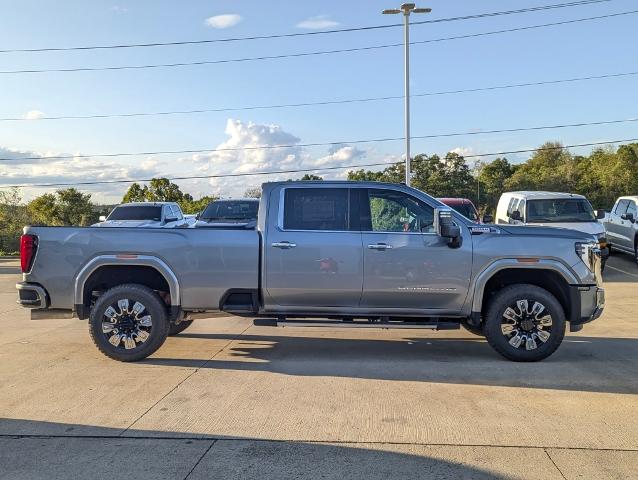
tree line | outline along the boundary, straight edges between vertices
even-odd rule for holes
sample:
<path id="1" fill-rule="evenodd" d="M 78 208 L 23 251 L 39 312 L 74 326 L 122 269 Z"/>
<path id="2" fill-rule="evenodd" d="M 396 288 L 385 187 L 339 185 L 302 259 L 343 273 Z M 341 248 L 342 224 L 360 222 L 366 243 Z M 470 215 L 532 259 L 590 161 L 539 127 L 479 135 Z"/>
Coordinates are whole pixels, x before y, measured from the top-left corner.
<path id="1" fill-rule="evenodd" d="M 585 195 L 596 208 L 610 208 L 618 196 L 638 194 L 638 142 L 615 148 L 611 146 L 596 148 L 588 155 L 575 155 L 557 142 L 547 142 L 537 149 L 527 161 L 513 164 L 506 157 L 470 165 L 461 154 L 450 152 L 444 156 L 419 154 L 412 159 L 412 185 L 436 197 L 462 197 L 471 199 L 482 212 L 493 213 L 501 193 L 505 191 L 528 190 L 541 190 L 571 192 Z M 19 189 L 0 190 L 0 255 L 15 252 L 18 248 L 19 237 L 24 225 L 74 225 L 85 226 L 97 222 L 99 216 L 108 214 L 112 206 L 97 205 L 91 199 L 91 194 L 81 192 L 74 188 L 63 189 L 41 195 L 24 204 Z M 196 213 L 202 211 L 208 203 L 218 198 L 211 194 L 195 200 L 189 193 L 182 192 L 179 186 L 165 178 L 154 178 L 146 185 L 132 184 L 123 197 L 122 203 L 137 201 L 176 201 L 185 213 Z M 403 183 L 405 168 L 403 162 L 397 162 L 380 171 L 356 170 L 348 172 L 348 180 L 364 180 Z M 262 194 L 259 186 L 246 189 L 244 196 L 257 198 Z M 299 180 L 322 180 L 319 176 L 306 174 Z"/>

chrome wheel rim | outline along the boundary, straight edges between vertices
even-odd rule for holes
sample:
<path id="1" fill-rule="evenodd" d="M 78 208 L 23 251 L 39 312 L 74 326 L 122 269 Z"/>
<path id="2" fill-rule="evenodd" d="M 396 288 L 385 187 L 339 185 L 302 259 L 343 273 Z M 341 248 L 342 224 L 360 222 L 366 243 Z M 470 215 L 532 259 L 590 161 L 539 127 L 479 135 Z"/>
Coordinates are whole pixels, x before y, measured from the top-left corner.
<path id="1" fill-rule="evenodd" d="M 102 333 L 110 344 L 117 349 L 128 350 L 132 350 L 145 343 L 149 339 L 152 328 L 152 316 L 143 303 L 136 301 L 131 301 L 125 298 L 119 300 L 108 307 L 105 311 L 103 315 L 101 326 Z"/>
<path id="2" fill-rule="evenodd" d="M 501 324 L 501 331 L 504 336 L 512 348 L 530 351 L 539 348 L 550 339 L 553 321 L 551 315 L 542 303 L 534 300 L 521 299 L 506 308 L 502 315 Z"/>

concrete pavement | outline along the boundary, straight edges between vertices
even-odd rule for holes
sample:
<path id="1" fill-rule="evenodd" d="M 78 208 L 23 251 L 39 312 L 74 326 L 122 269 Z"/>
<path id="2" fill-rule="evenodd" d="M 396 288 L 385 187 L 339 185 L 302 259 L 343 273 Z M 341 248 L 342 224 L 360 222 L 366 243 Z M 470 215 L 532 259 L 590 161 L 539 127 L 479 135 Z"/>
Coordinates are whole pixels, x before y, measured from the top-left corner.
<path id="1" fill-rule="evenodd" d="M 27 311 L 15 305 L 14 283 L 20 278 L 15 260 L 0 263 L 0 478 L 555 478 L 638 478 L 638 297 L 638 270 L 628 256 L 616 255 L 605 270 L 608 305 L 604 316 L 577 334 L 569 334 L 556 354 L 541 364 L 515 364 L 499 358 L 482 339 L 460 331 L 438 332 L 254 327 L 248 319 L 229 317 L 198 321 L 184 333 L 170 339 L 151 359 L 135 364 L 118 363 L 104 357 L 92 346 L 85 322 L 76 319 L 29 321 Z"/>

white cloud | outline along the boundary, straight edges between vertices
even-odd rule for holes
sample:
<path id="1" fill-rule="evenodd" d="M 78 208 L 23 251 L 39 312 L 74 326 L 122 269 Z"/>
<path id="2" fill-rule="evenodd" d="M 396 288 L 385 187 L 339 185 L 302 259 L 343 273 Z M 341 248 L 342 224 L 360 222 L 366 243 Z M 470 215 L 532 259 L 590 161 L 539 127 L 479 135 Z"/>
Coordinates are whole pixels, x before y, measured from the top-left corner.
<path id="1" fill-rule="evenodd" d="M 115 5 L 110 8 L 110 10 L 113 12 L 117 14 L 123 14 L 128 12 L 130 10 L 126 7 L 121 6 L 117 5 Z"/>
<path id="2" fill-rule="evenodd" d="M 212 16 L 205 20 L 205 24 L 209 27 L 219 29 L 223 29 L 232 27 L 238 24 L 242 19 L 241 15 L 235 14 L 224 14 L 220 15 Z"/>
<path id="3" fill-rule="evenodd" d="M 37 110 L 30 110 L 23 115 L 23 118 L 27 120 L 36 120 L 41 118 L 45 115 L 43 111 Z"/>
<path id="4" fill-rule="evenodd" d="M 76 157 L 68 159 L 55 159 L 46 157 L 61 155 L 53 152 L 41 153 L 30 151 L 20 151 L 0 146 L 0 157 L 4 159 L 14 159 L 16 160 L 3 162 L 0 171 L 0 185 L 39 183 L 72 183 L 76 182 L 122 180 L 141 178 L 149 178 L 160 175 L 156 162 L 151 159 L 142 162 L 140 166 L 128 165 L 110 161 L 104 161 L 97 159 Z M 100 202 L 118 202 L 129 184 L 122 183 L 113 185 L 78 186 L 78 188 L 94 192 L 94 200 Z M 51 191 L 53 188 L 32 188 L 24 189 L 25 201 L 47 191 Z M 25 157 L 37 157 L 30 160 L 24 160 Z"/>
<path id="5" fill-rule="evenodd" d="M 300 139 L 277 125 L 267 125 L 228 119 L 225 131 L 229 138 L 217 146 L 215 150 L 204 154 L 197 154 L 181 162 L 195 163 L 198 174 L 222 175 L 242 173 L 254 173 L 265 171 L 298 170 L 303 169 L 326 178 L 339 178 L 342 170 L 324 171 L 320 168 L 351 165 L 356 159 L 365 155 L 364 151 L 349 145 L 335 145 L 323 156 L 312 155 L 299 145 Z M 260 185 L 262 182 L 301 178 L 306 172 L 215 178 L 210 179 L 210 184 L 213 189 L 212 193 L 226 196 L 241 196 L 247 188 Z"/>
<path id="6" fill-rule="evenodd" d="M 320 29 L 333 28 L 341 24 L 336 21 L 330 19 L 329 15 L 318 15 L 304 20 L 297 23 L 296 27 L 304 29 Z"/>

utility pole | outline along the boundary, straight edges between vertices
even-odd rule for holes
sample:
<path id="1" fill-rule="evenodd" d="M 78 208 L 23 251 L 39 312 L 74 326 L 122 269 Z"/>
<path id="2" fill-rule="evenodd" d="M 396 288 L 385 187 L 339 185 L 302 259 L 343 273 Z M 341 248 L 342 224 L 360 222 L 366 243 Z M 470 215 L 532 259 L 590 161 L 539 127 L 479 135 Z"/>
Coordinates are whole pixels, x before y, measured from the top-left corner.
<path id="1" fill-rule="evenodd" d="M 404 16 L 404 68 L 405 96 L 404 100 L 405 124 L 405 184 L 409 186 L 411 182 L 411 175 L 410 126 L 410 88 L 409 65 L 410 61 L 409 54 L 409 48 L 410 44 L 409 37 L 409 19 L 411 13 L 427 13 L 431 12 L 431 8 L 416 8 L 415 3 L 404 3 L 397 9 L 387 9 L 382 11 L 383 14 L 398 14 L 402 13 Z"/>

